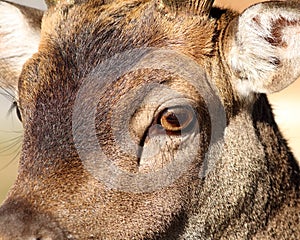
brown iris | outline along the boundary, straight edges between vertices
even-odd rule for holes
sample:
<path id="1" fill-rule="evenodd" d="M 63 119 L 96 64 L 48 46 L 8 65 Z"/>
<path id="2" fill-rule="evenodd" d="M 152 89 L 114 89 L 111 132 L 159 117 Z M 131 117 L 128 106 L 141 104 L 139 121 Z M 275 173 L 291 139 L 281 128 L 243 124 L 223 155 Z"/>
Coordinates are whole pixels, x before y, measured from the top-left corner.
<path id="1" fill-rule="evenodd" d="M 194 122 L 194 112 L 191 108 L 185 107 L 175 107 L 173 108 L 167 109 L 163 111 L 160 117 L 160 123 L 164 130 L 168 132 L 178 132 L 186 129 L 191 126 L 192 122 Z"/>

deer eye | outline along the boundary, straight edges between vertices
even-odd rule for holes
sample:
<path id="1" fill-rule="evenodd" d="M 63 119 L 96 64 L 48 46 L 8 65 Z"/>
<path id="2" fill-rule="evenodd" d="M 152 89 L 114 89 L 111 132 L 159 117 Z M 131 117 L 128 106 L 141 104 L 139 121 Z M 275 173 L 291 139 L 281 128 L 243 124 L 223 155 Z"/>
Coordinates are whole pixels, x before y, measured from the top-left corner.
<path id="1" fill-rule="evenodd" d="M 16 113 L 17 116 L 20 122 L 22 122 L 22 118 L 20 110 L 18 106 L 18 105 L 17 101 L 14 101 L 11 106 L 10 111 L 15 109 Z"/>
<path id="2" fill-rule="evenodd" d="M 166 132 L 173 133 L 180 133 L 181 131 L 190 129 L 194 124 L 195 120 L 195 113 L 193 109 L 189 107 L 176 107 L 172 108 L 169 108 L 165 110 L 161 113 L 159 118 L 158 123 Z"/>

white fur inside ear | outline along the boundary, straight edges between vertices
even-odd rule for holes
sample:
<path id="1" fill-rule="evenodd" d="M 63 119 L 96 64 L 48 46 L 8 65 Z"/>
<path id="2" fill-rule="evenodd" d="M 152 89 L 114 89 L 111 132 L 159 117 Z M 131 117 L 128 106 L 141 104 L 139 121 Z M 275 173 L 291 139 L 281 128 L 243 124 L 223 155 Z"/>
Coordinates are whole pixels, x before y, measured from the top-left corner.
<path id="1" fill-rule="evenodd" d="M 40 33 L 38 29 L 32 29 L 27 20 L 20 11 L 20 10 L 12 5 L 0 1 L 0 64 L 0 68 L 6 66 L 16 73 L 20 73 L 23 65 L 32 55 L 33 53 L 37 52 L 40 38 Z"/>
<path id="2" fill-rule="evenodd" d="M 239 18 L 237 31 L 233 45 L 228 55 L 233 72 L 236 74 L 236 87 L 241 96 L 247 96 L 253 92 L 267 93 L 271 91 L 267 86 L 271 83 L 273 78 L 277 73 L 283 62 L 299 60 L 300 54 L 300 4 L 298 9 L 286 7 L 279 7 L 268 2 L 268 4 L 259 4 L 251 7 L 244 12 Z M 299 63 L 294 67 L 298 67 Z M 291 65 L 289 68 L 293 68 Z"/>
<path id="3" fill-rule="evenodd" d="M 285 27 L 282 32 L 283 34 L 283 38 L 282 40 L 287 43 L 286 49 L 281 49 L 281 54 L 287 59 L 291 59 L 298 58 L 300 55 L 300 22 L 298 27 L 290 26 Z"/>

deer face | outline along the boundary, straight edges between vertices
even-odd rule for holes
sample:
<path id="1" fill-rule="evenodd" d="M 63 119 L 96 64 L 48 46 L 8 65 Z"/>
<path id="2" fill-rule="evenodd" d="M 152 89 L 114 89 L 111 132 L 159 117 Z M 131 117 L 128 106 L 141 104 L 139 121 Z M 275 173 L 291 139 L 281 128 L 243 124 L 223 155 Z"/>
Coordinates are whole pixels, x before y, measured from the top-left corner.
<path id="1" fill-rule="evenodd" d="M 0 239 L 181 239 L 193 239 L 190 228 L 193 217 L 200 214 L 204 217 L 195 226 L 199 234 L 216 218 L 213 224 L 222 224 L 225 218 L 218 216 L 217 211 L 227 208 L 224 204 L 230 196 L 233 206 L 248 193 L 243 188 L 249 189 L 255 179 L 244 177 L 245 173 L 256 176 L 257 169 L 241 167 L 243 178 L 236 177 L 236 183 L 243 179 L 239 190 L 235 190 L 233 195 L 225 193 L 219 182 L 237 175 L 228 166 L 243 158 L 245 163 L 254 161 L 245 154 L 234 157 L 238 144 L 232 137 L 239 124 L 246 125 L 247 136 L 251 136 L 251 145 L 247 151 L 257 151 L 256 159 L 263 159 L 265 155 L 261 143 L 257 140 L 250 114 L 259 97 L 258 93 L 278 91 L 296 79 L 299 74 L 298 54 L 291 50 L 298 47 L 299 34 L 294 36 L 293 31 L 299 29 L 299 6 L 286 3 L 261 4 L 250 8 L 240 16 L 230 11 L 211 10 L 212 1 L 190 3 L 171 1 L 118 1 L 111 3 L 100 1 L 74 2 L 66 1 L 55 5 L 51 4 L 43 19 L 38 50 L 24 65 L 18 84 L 20 109 L 25 132 L 18 179 L 0 211 Z M 216 209 L 209 214 L 207 209 L 210 204 L 216 204 Z M 253 163 L 260 170 L 265 167 L 260 161 Z M 204 236 L 215 231 L 209 227 Z M 1 3 L 0 7 L 7 8 L 6 3 Z M 267 14 L 260 15 L 267 9 Z"/>

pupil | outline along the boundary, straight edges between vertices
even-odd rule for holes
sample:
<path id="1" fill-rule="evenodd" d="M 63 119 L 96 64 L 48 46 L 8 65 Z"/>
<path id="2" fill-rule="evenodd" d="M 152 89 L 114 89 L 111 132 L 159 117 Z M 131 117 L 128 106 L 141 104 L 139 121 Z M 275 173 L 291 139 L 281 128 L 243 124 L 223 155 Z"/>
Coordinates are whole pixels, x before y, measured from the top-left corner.
<path id="1" fill-rule="evenodd" d="M 179 127 L 180 125 L 180 124 L 175 114 L 174 113 L 170 113 L 166 118 L 167 122 L 174 126 Z"/>

